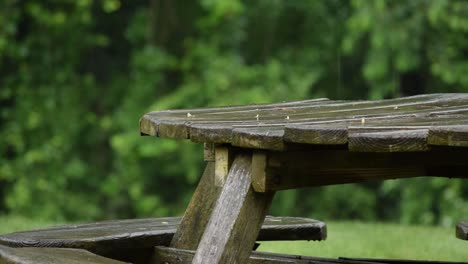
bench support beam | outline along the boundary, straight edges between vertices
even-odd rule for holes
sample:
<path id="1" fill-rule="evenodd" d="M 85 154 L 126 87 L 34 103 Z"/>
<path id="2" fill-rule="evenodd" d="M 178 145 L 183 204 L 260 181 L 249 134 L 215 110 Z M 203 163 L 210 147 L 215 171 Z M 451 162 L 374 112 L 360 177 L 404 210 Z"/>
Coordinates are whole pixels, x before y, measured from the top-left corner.
<path id="1" fill-rule="evenodd" d="M 337 184 L 352 183 L 373 180 L 393 179 L 426 176 L 454 178 L 467 178 L 468 166 L 464 158 L 468 155 L 468 151 L 463 149 L 456 151 L 452 149 L 449 151 L 442 149 L 426 152 L 384 153 L 358 153 L 345 150 L 292 150 L 281 152 L 257 152 L 253 154 L 253 177 L 252 184 L 256 192 L 263 192 Z"/>
<path id="2" fill-rule="evenodd" d="M 211 216 L 200 242 L 192 263 L 243 263 L 247 260 L 254 245 L 255 241 L 273 197 L 273 192 L 263 193 L 255 193 L 251 185 L 252 178 L 251 167 L 252 154 L 238 154 L 235 159 L 230 170 L 223 188 L 214 208 Z"/>

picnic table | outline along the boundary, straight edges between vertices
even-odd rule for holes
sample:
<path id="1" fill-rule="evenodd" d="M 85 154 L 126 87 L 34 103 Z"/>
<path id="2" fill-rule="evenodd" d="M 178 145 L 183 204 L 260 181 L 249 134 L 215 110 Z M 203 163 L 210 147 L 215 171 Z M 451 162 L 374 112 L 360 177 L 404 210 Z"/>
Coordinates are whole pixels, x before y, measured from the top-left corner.
<path id="1" fill-rule="evenodd" d="M 0 263 L 30 264 L 57 263 L 135 263 L 259 263 L 316 263 L 323 264 L 424 263 L 428 262 L 369 259 L 334 259 L 255 252 L 256 241 L 271 240 L 324 240 L 326 236 L 326 224 L 314 219 L 266 216 L 276 191 L 316 186 L 423 176 L 468 178 L 468 94 L 431 94 L 389 100 L 369 101 L 339 101 L 319 99 L 271 104 L 159 111 L 146 114 L 140 119 L 140 130 L 143 135 L 190 140 L 204 144 L 204 155 L 207 165 L 183 217 L 117 220 L 83 224 L 76 224 L 0 235 Z M 461 221 L 456 228 L 456 237 L 468 241 L 468 221 Z"/>
<path id="2" fill-rule="evenodd" d="M 381 180 L 425 176 L 456 178 L 468 178 L 468 94 L 430 94 L 388 100 L 368 101 L 339 101 L 324 99 L 254 105 L 159 111 L 146 114 L 140 120 L 140 134 L 165 138 L 186 139 L 205 145 L 204 157 L 208 164 L 182 220 L 168 248 L 157 247 L 156 255 L 161 263 L 177 260 L 198 263 L 246 263 L 260 256 L 251 254 L 256 238 L 276 191 L 307 187 L 360 182 L 368 180 Z"/>

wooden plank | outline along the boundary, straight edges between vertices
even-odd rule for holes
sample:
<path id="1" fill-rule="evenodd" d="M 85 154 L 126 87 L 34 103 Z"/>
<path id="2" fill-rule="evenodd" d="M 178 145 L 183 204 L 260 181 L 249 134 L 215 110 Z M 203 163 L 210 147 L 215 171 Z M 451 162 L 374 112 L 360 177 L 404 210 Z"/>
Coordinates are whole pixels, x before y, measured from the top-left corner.
<path id="1" fill-rule="evenodd" d="M 458 223 L 456 227 L 456 234 L 457 238 L 464 240 L 468 240 L 468 221 L 462 221 Z"/>
<path id="2" fill-rule="evenodd" d="M 307 116 L 311 115 L 320 116 L 339 116 L 339 113 L 345 113 L 348 115 L 355 115 L 359 113 L 389 113 L 402 112 L 410 110 L 431 110 L 431 107 L 438 106 L 450 106 L 463 105 L 467 98 L 466 94 L 430 94 L 416 96 L 392 99 L 372 101 L 330 101 L 326 100 L 318 101 L 314 100 L 305 103 L 301 102 L 291 102 L 283 104 L 268 104 L 261 107 L 254 105 L 250 105 L 238 107 L 225 107 L 194 109 L 174 110 L 154 112 L 146 114 L 147 118 L 154 118 L 162 121 L 175 120 L 182 120 L 187 121 L 189 116 L 191 121 L 195 122 L 227 120 L 252 120 L 263 121 L 273 119 L 284 119 L 288 114 L 291 116 L 299 114 Z"/>
<path id="3" fill-rule="evenodd" d="M 349 135 L 348 147 L 350 151 L 363 152 L 415 152 L 428 151 L 429 147 L 427 143 L 428 131 L 426 128 L 421 130 L 404 130 L 385 132 L 366 132 L 362 133 L 355 131 Z"/>
<path id="4" fill-rule="evenodd" d="M 194 142 L 209 142 L 218 144 L 231 143 L 232 128 L 232 124 L 191 124 L 190 127 L 190 139 Z"/>
<path id="5" fill-rule="evenodd" d="M 35 230 L 18 232 L 2 235 L 0 237 L 0 244 L 11 247 L 50 247 L 73 248 L 81 248 L 95 251 L 98 249 L 113 250 L 112 249 L 120 250 L 123 248 L 129 249 L 134 248 L 145 248 L 157 245 L 168 246 L 177 229 L 181 222 L 181 217 L 167 217 L 165 218 L 154 218 L 123 220 L 116 220 L 85 224 L 75 224 Z M 288 240 L 326 240 L 326 224 L 315 219 L 292 217 L 281 217 L 267 216 L 263 224 L 257 239 L 259 241 Z"/>
<path id="6" fill-rule="evenodd" d="M 468 147 L 468 125 L 458 125 L 456 126 L 452 126 L 432 127 L 429 131 L 428 139 L 428 143 L 432 145 L 452 146 L 461 147 Z"/>
<path id="7" fill-rule="evenodd" d="M 451 149 L 443 148 L 420 153 L 408 152 L 398 152 L 394 153 L 386 152 L 373 153 L 369 152 L 350 152 L 346 150 L 318 150 L 314 149 L 308 150 L 292 150 L 281 152 L 261 152 L 253 154 L 252 185 L 256 192 L 274 191 L 281 190 L 335 184 L 351 183 L 372 180 L 377 180 L 427 176 L 455 178 L 468 178 L 466 159 L 468 155 L 468 149 Z"/>
<path id="8" fill-rule="evenodd" d="M 251 155 L 247 154 L 238 154 L 234 160 L 226 181 L 198 247 L 192 263 L 244 263 L 248 258 L 251 250 L 255 244 L 255 240 L 272 199 L 274 193 L 258 193 L 254 192 L 251 186 Z"/>
<path id="9" fill-rule="evenodd" d="M 221 188 L 214 185 L 214 174 L 215 166 L 214 162 L 208 162 L 202 177 L 198 185 L 186 210 L 180 225 L 170 244 L 173 247 L 183 249 L 196 249 L 202 236 L 207 223 L 221 191 Z"/>
<path id="10" fill-rule="evenodd" d="M 64 264 L 62 263 L 77 264 L 87 263 L 94 264 L 119 264 L 128 263 L 111 259 L 96 255 L 85 250 L 77 249 L 51 248 L 35 248 L 31 247 L 27 248 L 11 248 L 0 245 L 0 263 L 17 264 Z"/>
<path id="11" fill-rule="evenodd" d="M 402 130 L 408 130 L 429 129 L 433 128 L 434 124 L 438 126 L 452 126 L 454 125 L 468 123 L 468 115 L 444 116 L 415 116 L 412 112 L 411 114 L 386 116 L 377 116 L 362 118 L 353 117 L 345 119 L 336 119 L 328 121 L 311 121 L 306 124 L 287 124 L 284 129 L 284 142 L 320 145 L 339 145 L 348 143 L 348 133 L 353 131 L 370 132 L 386 132 Z M 443 141 L 441 145 L 447 145 Z"/>
<path id="12" fill-rule="evenodd" d="M 428 151 L 427 129 L 429 129 L 430 145 L 468 146 L 466 129 L 438 129 L 444 126 L 462 126 L 468 124 L 468 94 L 434 94 L 387 100 L 371 101 L 316 101 L 253 106 L 195 109 L 153 112 L 146 115 L 140 120 L 140 129 L 143 134 L 174 138 L 189 138 L 195 142 L 230 143 L 235 146 L 260 149 L 281 150 L 285 149 L 284 142 L 291 143 L 323 145 L 346 145 L 348 138 L 356 140 L 349 145 L 357 151 L 370 144 L 359 145 L 360 140 L 377 144 L 374 148 L 371 144 L 367 151 Z M 380 132 L 387 133 L 381 137 L 373 134 L 356 134 L 352 138 L 351 127 L 358 127 L 353 129 L 362 133 L 370 127 L 376 128 L 381 127 Z M 405 127 L 421 126 L 421 133 L 403 131 L 396 140 L 398 132 L 395 128 L 399 127 L 405 131 Z M 408 130 L 419 130 L 416 128 L 411 128 Z"/>
<path id="13" fill-rule="evenodd" d="M 140 131 L 141 135 L 157 136 L 159 134 L 157 133 L 158 127 L 158 121 L 154 119 L 147 117 L 149 116 L 145 116 L 140 119 Z"/>
<path id="14" fill-rule="evenodd" d="M 331 124 L 331 125 L 291 125 L 285 127 L 285 131 L 284 140 L 288 142 L 301 143 L 309 144 L 338 145 L 342 145 L 348 143 L 348 127 L 346 124 L 338 125 Z"/>
<path id="15" fill-rule="evenodd" d="M 448 109 L 460 107 L 466 111 L 467 109 L 464 101 L 454 104 L 446 105 L 447 99 L 442 96 L 439 99 L 430 101 L 411 102 L 411 100 L 407 103 L 401 104 L 392 104 L 394 100 L 376 101 L 351 102 L 341 103 L 333 105 L 313 105 L 311 109 L 300 106 L 301 110 L 295 110 L 294 106 L 283 108 L 274 107 L 265 110 L 264 112 L 258 111 L 255 113 L 260 113 L 256 119 L 256 115 L 249 114 L 247 115 L 235 111 L 229 112 L 229 108 L 222 112 L 205 112 L 204 115 L 188 118 L 184 115 L 190 110 L 184 110 L 183 114 L 172 114 L 172 118 L 164 119 L 164 113 L 168 111 L 164 111 L 158 116 L 163 116 L 161 122 L 179 120 L 192 124 L 207 122 L 211 124 L 226 122 L 230 120 L 237 120 L 243 123 L 251 121 L 259 121 L 251 123 L 262 123 L 271 120 L 283 120 L 283 125 L 286 121 L 283 112 L 291 111 L 295 113 L 301 113 L 301 115 L 317 117 L 334 117 L 347 116 L 360 117 L 356 114 L 362 114 L 362 116 L 375 116 L 376 113 L 390 117 L 396 114 L 411 113 L 415 116 L 426 116 L 431 117 L 434 115 L 446 114 Z M 401 98 L 401 101 L 411 99 L 411 98 Z M 384 110 L 383 112 L 375 111 L 380 109 Z M 215 119 L 209 117 L 216 116 Z M 443 110 L 439 107 L 444 106 Z M 449 97 L 453 99 L 454 95 Z M 451 114 L 455 113 L 453 110 Z M 261 117 L 265 117 L 263 120 Z M 438 111 L 433 111 L 435 109 Z"/>
<path id="16" fill-rule="evenodd" d="M 289 240 L 297 241 L 297 240 L 320 241 L 327 239 L 327 228 L 324 222 L 308 218 L 294 217 L 275 217 L 267 216 L 263 224 L 257 241 L 271 241 L 280 240 L 284 241 Z"/>
<path id="17" fill-rule="evenodd" d="M 242 264 L 284 264 L 288 263 L 293 264 L 308 264 L 312 263 L 317 264 L 377 264 L 377 262 L 367 261 L 348 260 L 325 258 L 309 257 L 305 256 L 278 254 L 253 251 L 250 255 Z M 188 250 L 182 250 L 173 248 L 157 247 L 155 249 L 155 257 L 152 263 L 157 264 L 187 264 L 192 263 L 195 253 L 194 251 Z M 228 263 L 239 263 L 237 262 L 225 262 Z"/>
<path id="18" fill-rule="evenodd" d="M 284 147 L 283 136 L 284 132 L 283 128 L 275 128 L 265 127 L 267 128 L 245 129 L 234 129 L 232 135 L 232 140 L 231 145 L 235 146 L 247 148 L 263 149 L 278 150 L 283 150 L 285 146 Z"/>
<path id="19" fill-rule="evenodd" d="M 373 180 L 381 180 L 407 178 L 420 176 L 424 174 L 423 169 L 413 168 L 364 168 L 342 169 L 322 169 L 318 168 L 314 170 L 292 170 L 291 173 L 295 173 L 295 177 L 285 177 L 274 171 L 268 170 L 264 181 L 264 185 L 256 187 L 255 191 L 262 192 L 284 190 L 311 187 L 330 185 L 352 183 L 356 183 Z"/>
<path id="20" fill-rule="evenodd" d="M 114 248 L 120 250 L 123 248 L 141 248 L 150 247 L 154 245 L 168 245 L 180 222 L 180 218 L 176 217 L 167 217 L 165 218 L 157 218 L 118 220 L 105 221 L 93 223 L 81 224 L 73 224 L 35 230 L 18 232 L 2 235 L 0 237 L 0 244 L 12 247 L 45 247 L 68 248 L 80 248 L 100 253 Z"/>

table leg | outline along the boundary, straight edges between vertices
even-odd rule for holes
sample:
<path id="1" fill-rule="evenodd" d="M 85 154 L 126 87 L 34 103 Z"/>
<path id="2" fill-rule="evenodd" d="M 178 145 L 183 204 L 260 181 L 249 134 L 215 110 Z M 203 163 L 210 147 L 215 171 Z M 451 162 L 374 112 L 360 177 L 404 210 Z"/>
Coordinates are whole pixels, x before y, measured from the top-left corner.
<path id="1" fill-rule="evenodd" d="M 262 224 L 273 197 L 273 193 L 255 193 L 251 185 L 252 179 L 252 173 L 251 169 L 252 159 L 252 154 L 238 154 L 235 159 L 229 172 L 225 183 L 220 194 L 199 244 L 192 263 L 246 263 L 249 257 Z"/>

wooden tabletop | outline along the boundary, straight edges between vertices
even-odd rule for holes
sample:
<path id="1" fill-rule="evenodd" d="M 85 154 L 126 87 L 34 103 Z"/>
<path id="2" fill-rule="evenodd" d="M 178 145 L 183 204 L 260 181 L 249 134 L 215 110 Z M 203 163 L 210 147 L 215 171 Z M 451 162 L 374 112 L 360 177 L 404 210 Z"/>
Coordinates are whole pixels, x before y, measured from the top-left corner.
<path id="1" fill-rule="evenodd" d="M 196 142 L 228 144 L 239 147 L 259 149 L 282 150 L 289 146 L 306 145 L 310 147 L 329 145 L 357 152 L 403 152 L 428 151 L 434 146 L 468 147 L 468 94 L 432 94 L 377 101 L 338 101 L 326 99 L 318 99 L 270 104 L 192 109 L 158 111 L 145 114 L 140 120 L 140 131 L 144 135 L 181 139 L 189 139 Z"/>

